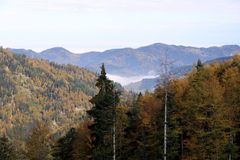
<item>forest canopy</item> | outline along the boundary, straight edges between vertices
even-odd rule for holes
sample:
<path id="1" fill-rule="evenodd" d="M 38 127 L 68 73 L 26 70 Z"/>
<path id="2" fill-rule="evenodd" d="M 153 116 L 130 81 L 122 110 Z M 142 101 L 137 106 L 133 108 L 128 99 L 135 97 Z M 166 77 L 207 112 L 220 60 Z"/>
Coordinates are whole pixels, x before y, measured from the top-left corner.
<path id="1" fill-rule="evenodd" d="M 102 73 L 98 76 L 84 69 L 69 65 L 65 66 L 41 60 L 35 60 L 19 55 L 14 55 L 3 49 L 0 53 L 0 134 L 0 156 L 6 159 L 21 159 L 32 160 L 39 159 L 53 160 L 64 160 L 69 159 L 73 160 L 86 159 L 106 160 L 110 159 L 125 160 L 154 160 L 163 159 L 164 133 L 164 114 L 165 96 L 167 91 L 168 122 L 167 135 L 167 159 L 177 160 L 240 159 L 240 75 L 240 56 L 234 56 L 229 60 L 223 63 L 202 64 L 199 60 L 190 73 L 177 79 L 170 80 L 167 85 L 159 85 L 154 92 L 149 92 L 136 94 L 128 93 L 120 94 L 113 82 L 106 77 L 106 72 L 103 65 Z"/>

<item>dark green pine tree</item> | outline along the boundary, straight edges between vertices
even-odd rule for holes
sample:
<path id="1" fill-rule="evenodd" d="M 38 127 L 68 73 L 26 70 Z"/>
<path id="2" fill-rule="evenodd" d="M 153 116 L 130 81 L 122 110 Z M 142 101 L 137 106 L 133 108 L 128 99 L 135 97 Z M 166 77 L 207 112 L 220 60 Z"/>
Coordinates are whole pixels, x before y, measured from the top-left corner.
<path id="1" fill-rule="evenodd" d="M 9 141 L 7 137 L 3 136 L 4 137 L 0 137 L 0 159 L 3 160 L 11 160 L 16 159 L 15 150 L 13 146 Z"/>
<path id="2" fill-rule="evenodd" d="M 57 144 L 58 145 L 54 147 L 54 151 L 53 156 L 55 160 L 71 160 L 75 159 L 73 157 L 74 153 L 73 142 L 75 141 L 77 133 L 76 132 L 75 128 L 71 128 L 66 135 L 58 140 Z"/>
<path id="3" fill-rule="evenodd" d="M 104 63 L 101 67 L 101 73 L 98 78 L 97 81 L 96 85 L 99 89 L 99 93 L 93 97 L 90 101 L 93 105 L 92 109 L 88 111 L 88 113 L 93 119 L 93 124 L 89 127 L 92 133 L 94 149 L 93 150 L 93 159 L 96 160 L 102 160 L 113 159 L 113 129 L 115 121 L 115 117 L 116 107 L 119 101 L 119 94 L 115 89 L 113 82 L 106 77 L 106 73 L 104 65 Z"/>
<path id="4" fill-rule="evenodd" d="M 197 62 L 196 69 L 199 71 L 203 66 L 203 64 L 199 58 Z"/>
<path id="5" fill-rule="evenodd" d="M 127 112 L 128 120 L 128 125 L 126 129 L 125 130 L 125 139 L 123 149 L 124 154 L 122 155 L 121 159 L 125 159 L 134 160 L 140 159 L 142 154 L 141 151 L 139 143 L 141 138 L 140 137 L 139 129 L 140 123 L 139 115 L 140 111 L 140 109 L 139 102 L 142 97 L 142 93 L 140 92 L 136 99 L 135 97 L 134 100 L 130 107 L 129 106 L 129 111 Z"/>

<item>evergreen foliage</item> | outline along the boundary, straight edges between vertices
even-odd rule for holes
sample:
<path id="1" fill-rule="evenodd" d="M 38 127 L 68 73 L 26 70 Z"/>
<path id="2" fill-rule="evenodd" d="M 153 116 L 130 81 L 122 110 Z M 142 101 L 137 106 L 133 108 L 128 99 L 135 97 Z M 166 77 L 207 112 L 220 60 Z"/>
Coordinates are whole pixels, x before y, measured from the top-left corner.
<path id="1" fill-rule="evenodd" d="M 77 135 L 76 130 L 75 128 L 71 128 L 64 137 L 60 138 L 57 143 L 57 146 L 55 147 L 54 158 L 56 160 L 73 160 L 74 152 L 73 144 L 75 140 Z"/>
<path id="2" fill-rule="evenodd" d="M 112 159 L 113 154 L 112 143 L 112 136 L 113 126 L 115 122 L 116 111 L 116 107 L 119 101 L 119 96 L 114 87 L 114 86 L 113 82 L 109 80 L 106 76 L 106 72 L 105 70 L 104 63 L 101 67 L 101 73 L 98 78 L 97 81 L 96 85 L 99 89 L 99 93 L 93 97 L 90 101 L 93 105 L 92 109 L 88 111 L 88 113 L 93 119 L 93 123 L 90 127 L 90 128 L 92 132 L 92 136 L 94 137 L 94 142 L 93 140 L 94 145 L 93 158 L 97 160 L 110 159 Z"/>
<path id="3" fill-rule="evenodd" d="M 202 62 L 200 61 L 202 60 L 198 60 L 197 62 L 196 69 L 199 71 L 203 66 Z"/>

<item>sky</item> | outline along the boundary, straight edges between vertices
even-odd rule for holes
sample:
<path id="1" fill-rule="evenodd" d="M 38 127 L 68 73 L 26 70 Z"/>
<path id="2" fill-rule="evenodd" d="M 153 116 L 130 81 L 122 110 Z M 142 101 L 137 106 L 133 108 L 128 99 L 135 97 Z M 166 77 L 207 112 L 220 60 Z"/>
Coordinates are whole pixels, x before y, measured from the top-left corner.
<path id="1" fill-rule="evenodd" d="M 90 51 L 101 51 L 114 48 L 130 47 L 134 48 L 160 42 L 161 43 L 201 47 L 218 46 L 228 44 L 235 44 L 240 45 L 239 37 L 240 35 L 240 0 L 0 0 L 0 16 L 1 20 L 0 27 L 0 46 L 6 47 L 32 49 L 36 51 L 41 51 L 48 48 L 59 46 L 63 47 L 75 53 L 80 53 Z"/>

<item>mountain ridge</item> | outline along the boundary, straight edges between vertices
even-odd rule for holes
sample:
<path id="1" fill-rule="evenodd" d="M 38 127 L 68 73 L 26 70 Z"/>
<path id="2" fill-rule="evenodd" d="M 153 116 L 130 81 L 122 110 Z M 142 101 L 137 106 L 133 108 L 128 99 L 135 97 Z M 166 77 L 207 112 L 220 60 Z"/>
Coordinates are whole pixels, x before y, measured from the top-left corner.
<path id="1" fill-rule="evenodd" d="M 39 52 L 35 51 L 31 49 L 19 48 L 11 48 L 9 47 L 5 49 L 9 50 L 13 50 L 13 51 L 17 52 L 17 50 L 22 50 L 24 55 L 24 52 L 43 53 L 42 52 L 53 49 L 62 49 L 67 51 L 71 53 L 72 54 L 78 55 L 91 54 L 102 53 L 111 51 L 120 50 L 131 49 L 133 50 L 146 48 L 147 47 L 159 45 L 166 46 L 182 47 L 189 48 L 203 49 L 207 49 L 220 48 L 233 47 L 237 48 L 240 47 L 240 45 L 234 44 L 222 45 L 216 46 L 218 45 L 206 47 L 197 47 L 185 45 L 176 45 L 172 44 L 158 43 L 154 43 L 152 44 L 139 47 L 125 47 L 113 49 L 107 49 L 103 51 L 89 51 L 80 53 L 74 52 L 72 52 L 65 48 L 60 46 L 57 46 L 45 49 Z M 18 53 L 20 53 L 19 51 Z"/>
<path id="2" fill-rule="evenodd" d="M 61 47 L 55 47 L 45 50 L 41 52 L 35 52 L 31 50 L 17 49 L 9 48 L 10 51 L 17 54 L 24 54 L 29 57 L 33 58 L 44 59 L 55 62 L 61 64 L 71 64 L 76 65 L 80 67 L 84 67 L 94 72 L 98 72 L 99 66 L 104 62 L 109 74 L 115 75 L 126 76 L 124 77 L 134 76 L 154 74 L 157 75 L 161 67 L 160 63 L 166 54 L 169 59 L 177 60 L 176 64 L 173 64 L 175 68 L 186 65 L 190 65 L 199 59 L 203 61 L 214 59 L 220 57 L 231 56 L 235 53 L 240 52 L 240 46 L 236 45 L 229 45 L 206 47 L 197 47 L 178 45 L 170 45 L 162 43 L 153 43 L 155 44 L 147 45 L 142 47 L 134 48 L 125 48 L 111 49 L 101 52 L 96 52 L 96 51 L 79 54 L 74 53 Z"/>

